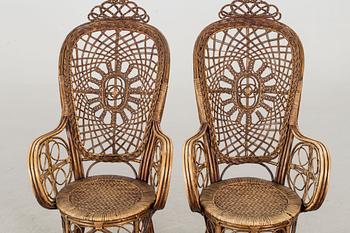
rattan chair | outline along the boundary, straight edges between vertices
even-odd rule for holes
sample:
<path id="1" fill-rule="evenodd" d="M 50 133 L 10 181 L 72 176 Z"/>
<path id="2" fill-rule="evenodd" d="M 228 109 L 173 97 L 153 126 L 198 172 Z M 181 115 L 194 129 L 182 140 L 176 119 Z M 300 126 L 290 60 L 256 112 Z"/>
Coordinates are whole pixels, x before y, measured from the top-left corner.
<path id="1" fill-rule="evenodd" d="M 132 1 L 122 0 L 108 0 L 92 10 L 88 17 L 90 21 L 74 29 L 67 37 L 63 45 L 60 56 L 59 75 L 62 110 L 62 118 L 57 128 L 35 140 L 30 148 L 29 161 L 30 175 L 36 198 L 43 207 L 50 209 L 59 209 L 63 223 L 63 233 L 121 232 L 137 233 L 142 232 L 153 232 L 152 216 L 155 211 L 164 208 L 168 194 L 172 159 L 172 145 L 170 139 L 160 131 L 160 125 L 167 89 L 169 73 L 169 49 L 165 38 L 157 29 L 147 24 L 149 17 L 146 12 Z M 113 175 L 92 175 L 94 169 L 102 164 L 113 165 L 124 165 L 130 170 L 127 176 L 119 176 L 127 168 L 115 167 Z"/>
<path id="2" fill-rule="evenodd" d="M 194 77 L 199 116 L 201 125 L 200 131 L 186 142 L 184 149 L 184 172 L 190 207 L 192 211 L 202 214 L 205 218 L 207 233 L 247 233 L 288 233 L 296 231 L 297 219 L 300 213 L 319 209 L 325 198 L 329 180 L 330 158 L 326 147 L 321 143 L 304 136 L 299 132 L 297 122 L 301 96 L 304 62 L 304 57 L 302 45 L 296 33 L 287 26 L 279 22 L 281 15 L 276 7 L 260 0 L 236 0 L 222 8 L 219 14 L 221 20 L 206 27 L 198 37 L 194 51 Z M 249 178 L 232 175 L 236 168 L 253 163 L 266 169 L 269 178 Z"/>

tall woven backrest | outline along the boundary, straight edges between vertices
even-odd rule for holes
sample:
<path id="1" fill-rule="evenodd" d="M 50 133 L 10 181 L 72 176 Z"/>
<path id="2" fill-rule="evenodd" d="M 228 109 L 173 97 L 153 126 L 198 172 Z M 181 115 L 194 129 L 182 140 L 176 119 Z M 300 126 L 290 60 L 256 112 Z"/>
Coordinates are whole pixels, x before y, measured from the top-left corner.
<path id="1" fill-rule="evenodd" d="M 78 27 L 69 34 L 62 48 L 60 62 L 60 70 L 62 99 L 65 113 L 70 119 L 70 131 L 74 147 L 85 159 L 108 161 L 127 161 L 133 159 L 142 154 L 149 135 L 151 126 L 153 121 L 160 121 L 164 104 L 168 78 L 169 53 L 166 41 L 160 32 L 155 28 L 147 24 L 149 17 L 146 12 L 132 1 L 122 0 L 108 0 L 92 10 L 88 17 L 90 22 Z"/>
<path id="2" fill-rule="evenodd" d="M 303 66 L 303 53 L 302 46 L 296 34 L 288 27 L 278 21 L 281 15 L 276 7 L 260 0 L 237 0 L 223 7 L 219 14 L 221 20 L 210 25 L 202 32 L 197 41 L 194 56 L 196 89 L 200 115 L 202 123 L 208 123 L 210 131 L 211 141 L 215 153 L 221 160 L 235 164 L 257 162 L 268 162 L 277 158 L 282 152 L 288 129 L 288 123 L 292 120 L 291 115 L 295 114 L 293 108 L 298 108 L 294 104 L 299 84 L 302 78 Z"/>

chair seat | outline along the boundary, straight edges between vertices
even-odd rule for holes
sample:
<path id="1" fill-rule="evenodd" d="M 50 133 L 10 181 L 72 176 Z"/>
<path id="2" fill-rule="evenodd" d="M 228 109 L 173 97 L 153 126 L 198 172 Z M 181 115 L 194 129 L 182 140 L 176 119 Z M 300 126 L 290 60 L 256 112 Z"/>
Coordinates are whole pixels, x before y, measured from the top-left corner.
<path id="1" fill-rule="evenodd" d="M 80 220 L 95 222 L 104 222 L 130 219 L 147 211 L 155 201 L 155 193 L 152 187 L 146 183 L 138 180 L 119 176 L 94 176 L 71 183 L 62 189 L 57 196 L 57 206 L 60 211 L 72 218 Z"/>
<path id="2" fill-rule="evenodd" d="M 291 220 L 300 213 L 301 205 L 301 199 L 290 189 L 272 182 L 255 178 L 236 178 L 215 183 L 204 189 L 200 197 L 200 201 L 206 215 L 208 215 L 213 218 L 230 226 L 256 227 L 273 226 L 280 225 Z"/>

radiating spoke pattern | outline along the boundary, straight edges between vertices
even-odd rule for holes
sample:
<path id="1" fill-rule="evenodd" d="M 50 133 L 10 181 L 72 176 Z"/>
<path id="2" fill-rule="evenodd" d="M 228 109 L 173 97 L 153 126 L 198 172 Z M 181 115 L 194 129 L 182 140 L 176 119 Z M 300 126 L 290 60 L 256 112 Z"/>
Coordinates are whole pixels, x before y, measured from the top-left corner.
<path id="1" fill-rule="evenodd" d="M 205 52 L 205 73 L 213 125 L 219 150 L 224 156 L 235 157 L 251 157 L 262 156 L 272 158 L 276 157 L 280 146 L 280 138 L 285 132 L 287 115 L 289 115 L 288 108 L 291 99 L 292 73 L 292 50 L 287 40 L 281 33 L 261 28 L 238 27 L 220 31 L 214 34 L 209 38 Z"/>
<path id="2" fill-rule="evenodd" d="M 115 30 L 102 30 L 87 33 L 81 36 L 72 49 L 70 60 L 71 81 L 73 102 L 75 107 L 75 118 L 81 144 L 90 155 L 123 155 L 137 152 L 140 147 L 156 101 L 156 93 L 160 83 L 157 78 L 158 60 L 158 52 L 156 44 L 149 36 L 137 31 Z"/>

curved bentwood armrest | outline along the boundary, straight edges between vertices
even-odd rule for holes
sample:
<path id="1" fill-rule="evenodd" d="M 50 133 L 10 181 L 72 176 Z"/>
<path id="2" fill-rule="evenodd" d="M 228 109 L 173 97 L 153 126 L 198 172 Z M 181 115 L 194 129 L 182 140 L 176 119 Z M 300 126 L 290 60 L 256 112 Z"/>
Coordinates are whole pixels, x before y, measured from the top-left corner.
<path id="1" fill-rule="evenodd" d="M 29 155 L 29 171 L 32 184 L 35 195 L 39 203 L 44 207 L 50 209 L 56 209 L 56 196 L 60 189 L 65 186 L 73 180 L 71 160 L 71 153 L 68 142 L 60 135 L 64 130 L 68 122 L 67 117 L 62 117 L 58 127 L 52 131 L 36 139 L 31 145 Z"/>
<path id="2" fill-rule="evenodd" d="M 325 199 L 327 192 L 329 183 L 330 163 L 331 163 L 330 154 L 324 144 L 315 140 L 308 138 L 301 134 L 296 126 L 292 126 L 292 131 L 294 138 L 294 144 L 291 151 L 290 159 L 287 177 L 288 186 L 297 193 L 303 201 L 303 210 L 304 212 L 316 210 L 320 207 Z"/>
<path id="3" fill-rule="evenodd" d="M 200 196 L 202 190 L 210 184 L 207 159 L 208 155 L 207 146 L 204 137 L 207 131 L 207 125 L 203 124 L 197 134 L 186 141 L 183 150 L 183 163 L 184 174 L 186 181 L 186 186 L 189 204 L 192 211 L 201 213 Z"/>
<path id="4" fill-rule="evenodd" d="M 164 208 L 165 206 L 168 195 L 170 184 L 171 173 L 173 154 L 173 146 L 170 138 L 163 133 L 160 128 L 159 123 L 155 123 L 153 128 L 154 142 L 153 140 L 152 159 L 150 168 L 149 179 L 149 184 L 155 188 L 156 194 L 156 200 L 153 207 L 154 210 L 159 210 Z"/>

